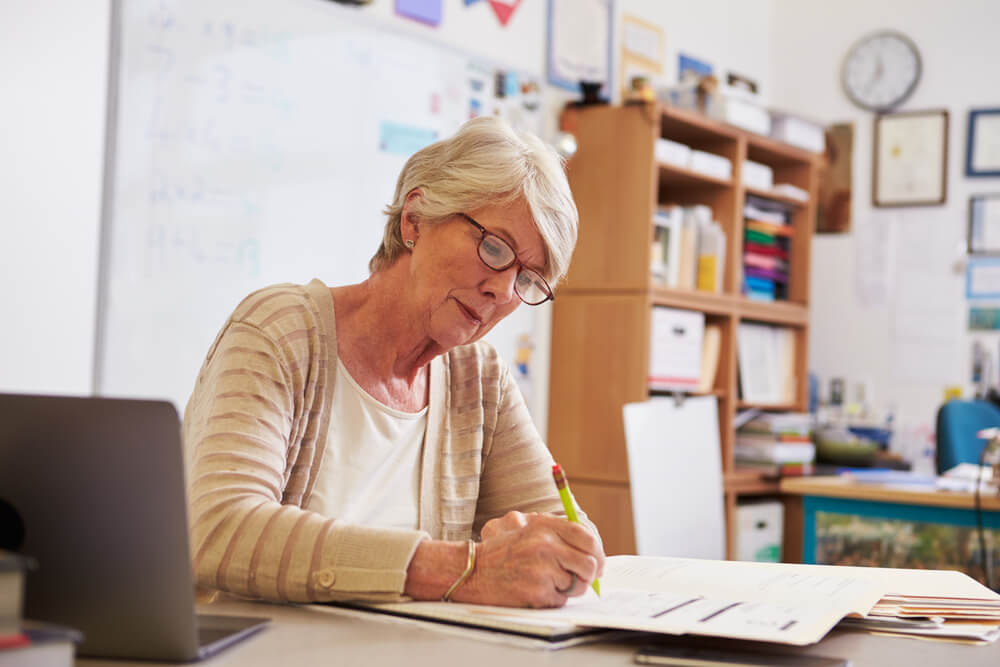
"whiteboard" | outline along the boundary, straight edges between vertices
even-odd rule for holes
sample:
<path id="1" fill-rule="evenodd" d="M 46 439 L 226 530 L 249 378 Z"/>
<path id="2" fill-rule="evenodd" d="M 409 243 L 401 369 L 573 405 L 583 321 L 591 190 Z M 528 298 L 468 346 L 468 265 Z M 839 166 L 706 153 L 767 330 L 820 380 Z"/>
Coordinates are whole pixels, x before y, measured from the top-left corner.
<path id="1" fill-rule="evenodd" d="M 253 290 L 279 282 L 305 283 L 316 276 L 331 286 L 361 282 L 368 276 L 367 263 L 379 245 L 397 174 L 411 153 L 453 132 L 474 113 L 517 113 L 513 123 L 538 131 L 538 114 L 511 96 L 497 109 L 492 67 L 446 47 L 390 30 L 358 16 L 357 11 L 319 0 L 121 0 L 115 4 L 94 388 L 97 394 L 170 399 L 182 411 L 211 342 L 237 303 Z M 489 336 L 505 358 L 513 359 L 516 335 L 533 329 L 533 312 L 521 307 Z"/>

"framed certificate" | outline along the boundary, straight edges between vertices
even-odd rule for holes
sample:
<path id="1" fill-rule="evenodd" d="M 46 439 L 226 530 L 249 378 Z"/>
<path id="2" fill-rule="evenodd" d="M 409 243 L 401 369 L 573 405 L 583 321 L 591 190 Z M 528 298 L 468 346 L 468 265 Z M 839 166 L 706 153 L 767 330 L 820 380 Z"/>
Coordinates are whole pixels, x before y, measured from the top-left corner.
<path id="1" fill-rule="evenodd" d="M 967 248 L 968 254 L 985 254 L 1000 255 L 1000 194 L 992 194 L 988 195 L 978 195 L 970 197 Z"/>
<path id="2" fill-rule="evenodd" d="M 948 112 L 943 110 L 881 114 L 875 118 L 873 181 L 873 206 L 880 207 L 941 205 L 946 202 L 947 165 Z"/>
<path id="3" fill-rule="evenodd" d="M 973 110 L 969 112 L 967 147 L 966 156 L 966 175 L 973 177 L 993 177 L 1000 176 L 1000 108 Z"/>

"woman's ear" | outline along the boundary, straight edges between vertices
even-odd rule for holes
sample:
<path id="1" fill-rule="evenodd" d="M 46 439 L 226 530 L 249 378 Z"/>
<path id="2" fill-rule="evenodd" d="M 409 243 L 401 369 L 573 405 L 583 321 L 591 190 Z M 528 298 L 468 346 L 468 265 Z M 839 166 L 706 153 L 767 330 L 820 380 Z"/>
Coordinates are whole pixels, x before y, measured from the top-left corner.
<path id="1" fill-rule="evenodd" d="M 418 228 L 419 222 L 419 218 L 415 211 L 418 202 L 422 196 L 422 192 L 419 188 L 415 188 L 408 193 L 404 202 L 401 214 L 401 234 L 404 239 L 408 239 L 415 240 L 419 233 Z"/>

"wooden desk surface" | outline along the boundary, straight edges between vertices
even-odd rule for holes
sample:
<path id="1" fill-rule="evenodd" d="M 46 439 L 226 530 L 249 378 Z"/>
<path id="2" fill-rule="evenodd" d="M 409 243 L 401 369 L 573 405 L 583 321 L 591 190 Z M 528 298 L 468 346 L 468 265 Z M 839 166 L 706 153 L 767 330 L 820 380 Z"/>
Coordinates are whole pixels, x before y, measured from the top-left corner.
<path id="1" fill-rule="evenodd" d="M 551 651 L 506 645 L 471 636 L 460 636 L 416 622 L 402 622 L 385 617 L 374 618 L 340 615 L 313 608 L 252 602 L 230 602 L 198 606 L 201 613 L 270 617 L 273 623 L 261 632 L 198 664 L 207 667 L 302 667 L 310 665 L 337 665 L 367 667 L 444 667 L 448 665 L 474 665 L 478 667 L 577 667 L 634 666 L 633 655 L 640 645 L 657 642 L 672 643 L 676 639 L 643 637 L 622 641 L 592 644 Z M 979 646 L 871 635 L 866 633 L 833 630 L 821 643 L 806 648 L 707 638 L 701 641 L 716 648 L 765 651 L 769 653 L 807 654 L 850 658 L 853 667 L 883 667 L 887 665 L 959 665 L 971 667 L 1000 665 L 1000 642 Z M 77 659 L 76 664 L 82 667 L 148 667 L 157 663 L 108 660 Z"/>
<path id="2" fill-rule="evenodd" d="M 920 487 L 912 485 L 890 485 L 855 482 L 846 477 L 835 476 L 783 478 L 780 483 L 780 493 L 793 495 L 834 497 L 915 505 L 923 505 L 964 509 L 974 509 L 974 494 L 961 492 L 941 491 L 928 487 Z M 1000 495 L 983 493 L 981 497 L 981 505 L 984 510 L 1000 511 Z"/>

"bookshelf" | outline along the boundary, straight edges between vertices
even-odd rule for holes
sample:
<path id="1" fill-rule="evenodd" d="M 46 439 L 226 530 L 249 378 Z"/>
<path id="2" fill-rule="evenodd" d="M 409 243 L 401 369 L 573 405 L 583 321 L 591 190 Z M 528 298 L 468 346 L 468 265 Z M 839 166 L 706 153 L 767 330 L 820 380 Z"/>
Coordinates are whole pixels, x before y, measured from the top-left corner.
<path id="1" fill-rule="evenodd" d="M 736 506 L 741 497 L 778 494 L 778 483 L 762 479 L 757 472 L 736 468 L 733 459 L 733 422 L 738 410 L 759 406 L 771 410 L 805 410 L 807 399 L 807 367 L 809 252 L 815 209 L 819 156 L 707 118 L 697 113 L 651 104 L 567 108 L 560 121 L 577 139 L 578 151 L 568 164 L 569 181 L 580 213 L 579 240 L 570 271 L 553 304 L 548 445 L 570 474 L 575 496 L 601 530 L 608 554 L 635 553 L 622 405 L 650 398 L 647 382 L 652 307 L 661 306 L 698 311 L 721 329 L 721 351 L 715 382 L 709 393 L 718 397 L 728 555 L 734 557 Z M 709 205 L 726 236 L 725 269 L 720 293 L 671 288 L 656 283 L 650 276 L 650 246 L 654 233 L 653 216 L 659 204 Z M 752 301 L 742 295 L 744 204 L 747 194 L 786 204 L 791 213 L 787 299 L 773 302 Z M 793 404 L 758 406 L 739 399 L 737 331 L 743 321 L 788 327 L 793 331 L 796 386 Z M 732 160 L 731 180 L 655 161 L 655 142 L 660 136 Z M 741 184 L 741 164 L 746 158 L 772 167 L 776 182 L 793 184 L 809 193 L 807 202 Z"/>

